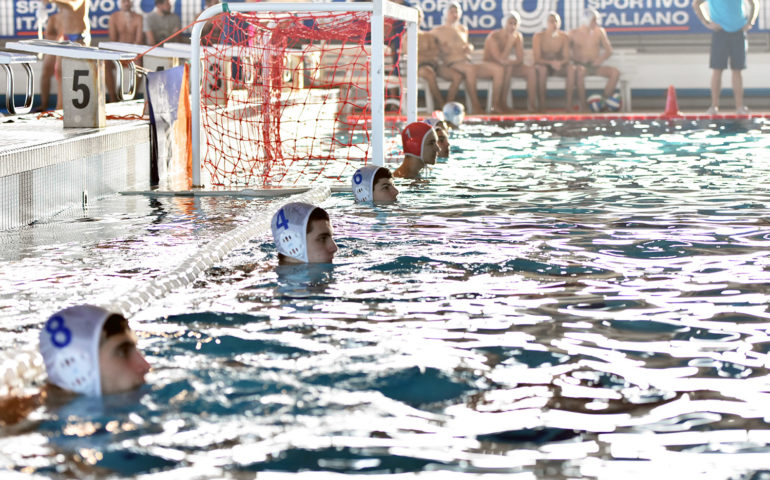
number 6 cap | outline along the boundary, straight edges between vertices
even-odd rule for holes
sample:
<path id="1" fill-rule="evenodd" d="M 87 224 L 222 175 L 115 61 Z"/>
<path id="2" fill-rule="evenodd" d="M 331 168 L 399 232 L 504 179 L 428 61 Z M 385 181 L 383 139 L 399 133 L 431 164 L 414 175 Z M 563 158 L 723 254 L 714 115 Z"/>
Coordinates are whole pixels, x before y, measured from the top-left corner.
<path id="1" fill-rule="evenodd" d="M 358 169 L 353 176 L 352 181 L 352 185 L 354 196 L 356 202 L 368 202 L 373 200 L 374 177 L 381 167 L 376 165 L 367 165 Z"/>
<path id="2" fill-rule="evenodd" d="M 306 230 L 308 220 L 312 212 L 316 207 L 308 203 L 294 202 L 285 205 L 276 212 L 273 217 L 271 223 L 273 236 L 278 252 L 284 255 L 308 263 Z"/>
<path id="3" fill-rule="evenodd" d="M 81 305 L 67 308 L 56 313 L 49 318 L 40 333 L 40 351 L 43 357 L 49 380 L 52 384 L 73 392 L 90 396 L 101 396 L 99 352 L 99 341 L 104 323 L 112 313 L 100 307 L 89 305 Z"/>

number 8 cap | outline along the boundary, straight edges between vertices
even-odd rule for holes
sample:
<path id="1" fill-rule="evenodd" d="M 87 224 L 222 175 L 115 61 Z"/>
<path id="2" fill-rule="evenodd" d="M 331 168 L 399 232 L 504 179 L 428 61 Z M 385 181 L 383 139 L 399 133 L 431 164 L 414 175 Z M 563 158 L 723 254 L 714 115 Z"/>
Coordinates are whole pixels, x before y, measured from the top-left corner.
<path id="1" fill-rule="evenodd" d="M 356 202 L 368 202 L 373 200 L 373 196 L 374 178 L 376 174 L 382 167 L 375 165 L 367 165 L 358 169 L 353 176 L 352 181 L 352 185 L 354 196 Z"/>
<path id="2" fill-rule="evenodd" d="M 73 392 L 90 396 L 101 396 L 99 352 L 99 342 L 104 322 L 112 313 L 100 307 L 89 305 L 81 305 L 64 309 L 51 316 L 41 330 L 39 348 L 44 360 L 49 380 L 52 384 Z"/>
<path id="3" fill-rule="evenodd" d="M 307 248 L 306 229 L 308 220 L 313 210 L 318 207 L 307 203 L 293 202 L 285 205 L 275 213 L 271 221 L 272 233 L 278 252 L 286 256 L 294 258 L 303 262 L 308 262 Z"/>

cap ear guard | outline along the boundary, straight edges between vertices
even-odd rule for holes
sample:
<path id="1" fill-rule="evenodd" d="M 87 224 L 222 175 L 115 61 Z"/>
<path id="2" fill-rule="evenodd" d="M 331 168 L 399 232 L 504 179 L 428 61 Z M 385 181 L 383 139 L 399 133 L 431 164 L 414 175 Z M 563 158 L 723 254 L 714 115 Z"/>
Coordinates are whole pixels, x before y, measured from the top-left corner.
<path id="1" fill-rule="evenodd" d="M 101 388 L 99 354 L 99 341 L 104 323 L 111 313 L 100 307 L 89 305 L 80 305 L 62 310 L 51 316 L 41 330 L 39 337 L 40 347 L 50 382 L 69 391 L 90 396 L 101 396 Z"/>
<path id="2" fill-rule="evenodd" d="M 413 122 L 406 126 L 401 134 L 404 152 L 405 155 L 415 157 L 422 161 L 423 161 L 424 144 L 428 133 L 432 131 L 432 127 L 424 122 Z"/>
<path id="3" fill-rule="evenodd" d="M 273 236 L 278 252 L 284 255 L 306 263 L 308 263 L 306 230 L 308 219 L 313 211 L 316 207 L 310 204 L 298 202 L 293 202 L 285 205 L 274 214 L 271 224 Z"/>

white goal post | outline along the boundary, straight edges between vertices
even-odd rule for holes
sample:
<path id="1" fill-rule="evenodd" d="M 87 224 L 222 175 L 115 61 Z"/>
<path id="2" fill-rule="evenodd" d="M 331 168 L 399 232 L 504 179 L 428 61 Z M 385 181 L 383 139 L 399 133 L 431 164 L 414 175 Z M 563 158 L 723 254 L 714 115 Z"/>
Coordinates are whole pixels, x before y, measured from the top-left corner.
<path id="1" fill-rule="evenodd" d="M 321 12 L 371 12 L 371 129 L 372 163 L 376 165 L 384 165 L 384 136 L 385 130 L 384 107 L 385 86 L 384 35 L 384 24 L 386 17 L 404 21 L 406 25 L 407 44 L 406 57 L 406 82 L 403 108 L 406 113 L 407 122 L 414 122 L 417 117 L 417 55 L 418 13 L 417 9 L 397 4 L 387 0 L 374 0 L 370 2 L 286 3 L 221 3 L 208 8 L 202 12 L 192 30 L 192 49 L 190 75 L 192 138 L 192 179 L 193 187 L 202 187 L 201 178 L 201 56 L 201 33 L 206 20 L 224 12 L 246 13 L 250 12 L 279 13 L 285 12 L 298 13 Z"/>

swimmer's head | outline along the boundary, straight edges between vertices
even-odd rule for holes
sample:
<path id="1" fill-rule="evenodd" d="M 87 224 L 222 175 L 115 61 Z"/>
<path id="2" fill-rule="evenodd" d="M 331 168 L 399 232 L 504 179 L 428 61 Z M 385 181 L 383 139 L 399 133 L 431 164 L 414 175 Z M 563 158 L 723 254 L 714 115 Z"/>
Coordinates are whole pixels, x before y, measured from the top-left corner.
<path id="1" fill-rule="evenodd" d="M 463 11 L 461 6 L 459 2 L 455 1 L 450 1 L 447 5 L 444 12 L 443 21 L 446 24 L 450 24 L 459 21 L 462 16 Z"/>
<path id="2" fill-rule="evenodd" d="M 81 305 L 64 309 L 54 314 L 48 319 L 40 333 L 40 351 L 44 360 L 50 383 L 66 390 L 89 396 L 97 396 L 124 392 L 140 387 L 144 382 L 144 376 L 149 370 L 149 365 L 137 349 L 135 340 L 126 320 L 122 315 L 110 312 L 100 307 L 89 305 Z"/>
<path id="3" fill-rule="evenodd" d="M 404 128 L 401 134 L 404 152 L 405 156 L 418 158 L 424 164 L 434 164 L 438 152 L 438 148 L 436 144 L 437 138 L 435 132 L 432 127 L 423 122 L 412 122 Z"/>
<path id="4" fill-rule="evenodd" d="M 396 201 L 398 192 L 393 182 L 393 176 L 389 169 L 373 165 L 367 165 L 358 169 L 353 176 L 352 180 L 352 184 L 355 201 L 360 202 L 388 203 Z"/>
<path id="5" fill-rule="evenodd" d="M 559 14 L 555 11 L 552 11 L 548 13 L 547 20 L 547 26 L 551 26 L 556 30 L 560 29 L 561 23 L 561 18 Z"/>
<path id="6" fill-rule="evenodd" d="M 450 146 L 448 138 L 448 130 L 441 126 L 435 126 L 434 129 L 437 136 L 437 140 L 438 152 L 437 156 L 441 158 L 449 158 L 449 148 Z"/>
<path id="7" fill-rule="evenodd" d="M 581 25 L 592 26 L 594 21 L 597 26 L 601 26 L 601 14 L 594 8 L 590 8 L 585 10 L 582 17 L 581 21 Z"/>
<path id="8" fill-rule="evenodd" d="M 337 248 L 332 236 L 332 230 L 328 213 L 323 209 L 310 204 L 299 202 L 293 202 L 285 205 L 274 214 L 271 223 L 273 236 L 279 255 L 279 263 L 331 263 Z"/>
<path id="9" fill-rule="evenodd" d="M 515 32 L 521 22 L 520 14 L 516 11 L 510 11 L 506 17 L 505 28 L 512 32 Z"/>
<path id="10" fill-rule="evenodd" d="M 465 115 L 465 109 L 463 105 L 457 102 L 449 102 L 443 106 L 443 111 L 445 119 L 456 127 L 458 127 L 463 123 Z"/>

